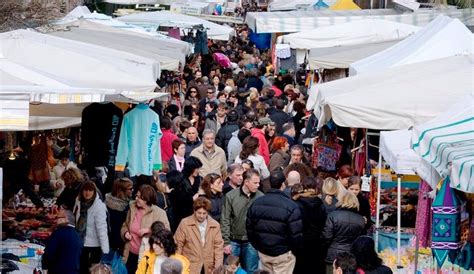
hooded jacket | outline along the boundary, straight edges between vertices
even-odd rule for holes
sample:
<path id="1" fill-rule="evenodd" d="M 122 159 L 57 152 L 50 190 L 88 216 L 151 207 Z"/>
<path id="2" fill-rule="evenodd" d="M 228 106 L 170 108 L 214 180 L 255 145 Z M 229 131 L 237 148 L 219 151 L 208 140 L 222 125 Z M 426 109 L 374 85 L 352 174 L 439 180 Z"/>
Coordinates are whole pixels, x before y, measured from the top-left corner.
<path id="1" fill-rule="evenodd" d="M 217 145 L 226 151 L 230 140 L 232 137 L 234 132 L 239 130 L 239 126 L 237 121 L 233 122 L 228 122 L 224 123 L 217 133 L 216 140 L 216 145 Z"/>
<path id="2" fill-rule="evenodd" d="M 238 134 L 239 130 L 237 130 L 232 133 L 232 137 L 230 139 L 226 148 L 227 152 L 227 164 L 230 165 L 234 162 L 236 158 L 240 153 L 242 149 L 242 144 L 238 138 Z"/>
<path id="3" fill-rule="evenodd" d="M 251 132 L 251 136 L 256 137 L 259 141 L 259 153 L 264 159 L 266 165 L 268 165 L 270 161 L 270 156 L 268 143 L 265 138 L 265 136 L 261 129 L 256 128 L 252 128 Z"/>

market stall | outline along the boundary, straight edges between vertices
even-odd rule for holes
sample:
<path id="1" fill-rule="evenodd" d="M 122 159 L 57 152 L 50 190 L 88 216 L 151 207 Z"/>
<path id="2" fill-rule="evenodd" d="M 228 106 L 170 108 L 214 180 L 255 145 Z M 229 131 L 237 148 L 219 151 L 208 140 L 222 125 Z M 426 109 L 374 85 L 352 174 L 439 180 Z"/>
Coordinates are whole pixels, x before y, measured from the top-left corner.
<path id="1" fill-rule="evenodd" d="M 471 32 L 460 20 L 440 15 L 421 30 L 406 39 L 387 49 L 376 54 L 351 64 L 349 71 L 350 75 L 372 72 L 403 65 L 463 54 L 473 54 L 474 40 Z"/>
<path id="2" fill-rule="evenodd" d="M 51 35 L 77 41 L 103 46 L 157 60 L 160 64 L 161 69 L 172 70 L 179 70 L 179 63 L 184 64 L 186 56 L 190 54 L 192 50 L 190 44 L 180 40 L 154 32 L 148 32 L 139 27 L 124 23 L 105 15 L 96 13 L 91 13 L 86 7 L 79 7 L 57 22 L 56 22 L 51 33 L 51 28 L 45 28 L 44 31 Z M 140 47 L 135 47 L 138 43 Z"/>
<path id="3" fill-rule="evenodd" d="M 222 40 L 227 41 L 234 35 L 234 30 L 230 27 L 214 23 L 195 17 L 168 11 L 158 11 L 154 12 L 143 12 L 124 16 L 116 18 L 120 21 L 135 25 L 144 27 L 151 30 L 156 31 L 158 27 L 162 26 L 167 27 L 175 27 L 182 28 L 187 31 L 190 28 L 200 25 L 207 31 L 207 37 L 210 39 Z"/>
<path id="4" fill-rule="evenodd" d="M 62 127 L 77 125 L 79 121 L 70 108 L 57 108 L 54 113 L 49 112 L 41 104 L 54 106 L 60 104 L 84 104 L 73 106 L 84 108 L 88 103 L 107 101 L 138 102 L 160 97 L 165 94 L 154 92 L 156 85 L 156 80 L 160 74 L 159 65 L 156 61 L 133 54 L 84 43 L 69 40 L 25 30 L 19 30 L 0 34 L 2 56 L 0 70 L 2 82 L 0 89 L 0 102 L 4 110 L 0 124 L 1 130 L 27 130 Z M 35 103 L 31 108 L 37 110 L 30 111 L 30 102 Z M 29 116 L 34 116 L 30 121 Z"/>

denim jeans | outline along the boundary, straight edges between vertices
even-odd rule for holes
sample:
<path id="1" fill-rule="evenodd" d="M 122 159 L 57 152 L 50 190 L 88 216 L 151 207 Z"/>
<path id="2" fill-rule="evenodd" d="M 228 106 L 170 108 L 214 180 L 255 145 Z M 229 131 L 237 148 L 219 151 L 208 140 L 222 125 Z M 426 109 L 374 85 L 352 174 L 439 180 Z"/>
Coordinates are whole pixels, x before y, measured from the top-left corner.
<path id="1" fill-rule="evenodd" d="M 248 273 L 252 273 L 258 269 L 259 259 L 258 253 L 256 249 L 249 243 L 251 242 L 241 242 L 243 243 L 231 241 L 232 250 L 232 254 L 239 257 L 242 268 Z"/>

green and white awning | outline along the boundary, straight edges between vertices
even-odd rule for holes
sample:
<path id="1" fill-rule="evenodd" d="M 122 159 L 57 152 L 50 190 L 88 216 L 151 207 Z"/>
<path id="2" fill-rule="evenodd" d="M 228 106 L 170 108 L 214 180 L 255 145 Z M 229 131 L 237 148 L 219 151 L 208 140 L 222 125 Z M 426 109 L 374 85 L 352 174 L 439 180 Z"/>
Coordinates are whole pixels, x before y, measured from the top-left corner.
<path id="1" fill-rule="evenodd" d="M 451 180 L 451 186 L 464 192 L 474 193 L 474 92 L 470 95 L 465 97 L 459 103 L 455 105 L 442 115 L 424 124 L 414 127 L 412 135 L 412 147 L 417 154 L 421 156 L 423 164 L 421 164 L 417 170 L 421 177 L 428 171 L 430 166 L 436 169 L 439 174 L 443 177 L 449 176 Z"/>

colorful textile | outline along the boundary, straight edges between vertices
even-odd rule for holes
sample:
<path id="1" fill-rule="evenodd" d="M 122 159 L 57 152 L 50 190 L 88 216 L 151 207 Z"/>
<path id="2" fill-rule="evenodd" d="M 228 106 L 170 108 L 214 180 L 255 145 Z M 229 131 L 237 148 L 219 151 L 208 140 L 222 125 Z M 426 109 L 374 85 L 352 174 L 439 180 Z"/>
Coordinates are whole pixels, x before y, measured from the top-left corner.
<path id="1" fill-rule="evenodd" d="M 416 232 L 415 232 L 420 245 L 420 246 L 424 248 L 430 246 L 430 237 L 432 220 L 431 219 L 431 209 L 432 199 L 429 198 L 429 192 L 432 190 L 429 184 L 423 180 L 422 180 L 420 184 L 419 192 L 419 196 L 417 208 L 416 224 L 415 228 Z"/>
<path id="2" fill-rule="evenodd" d="M 450 262 L 454 262 L 458 254 L 460 247 L 460 201 L 450 186 L 450 181 L 448 176 L 442 183 L 442 185 L 432 205 L 433 219 L 432 242 L 432 252 L 440 268 L 442 266 L 449 255 Z"/>

